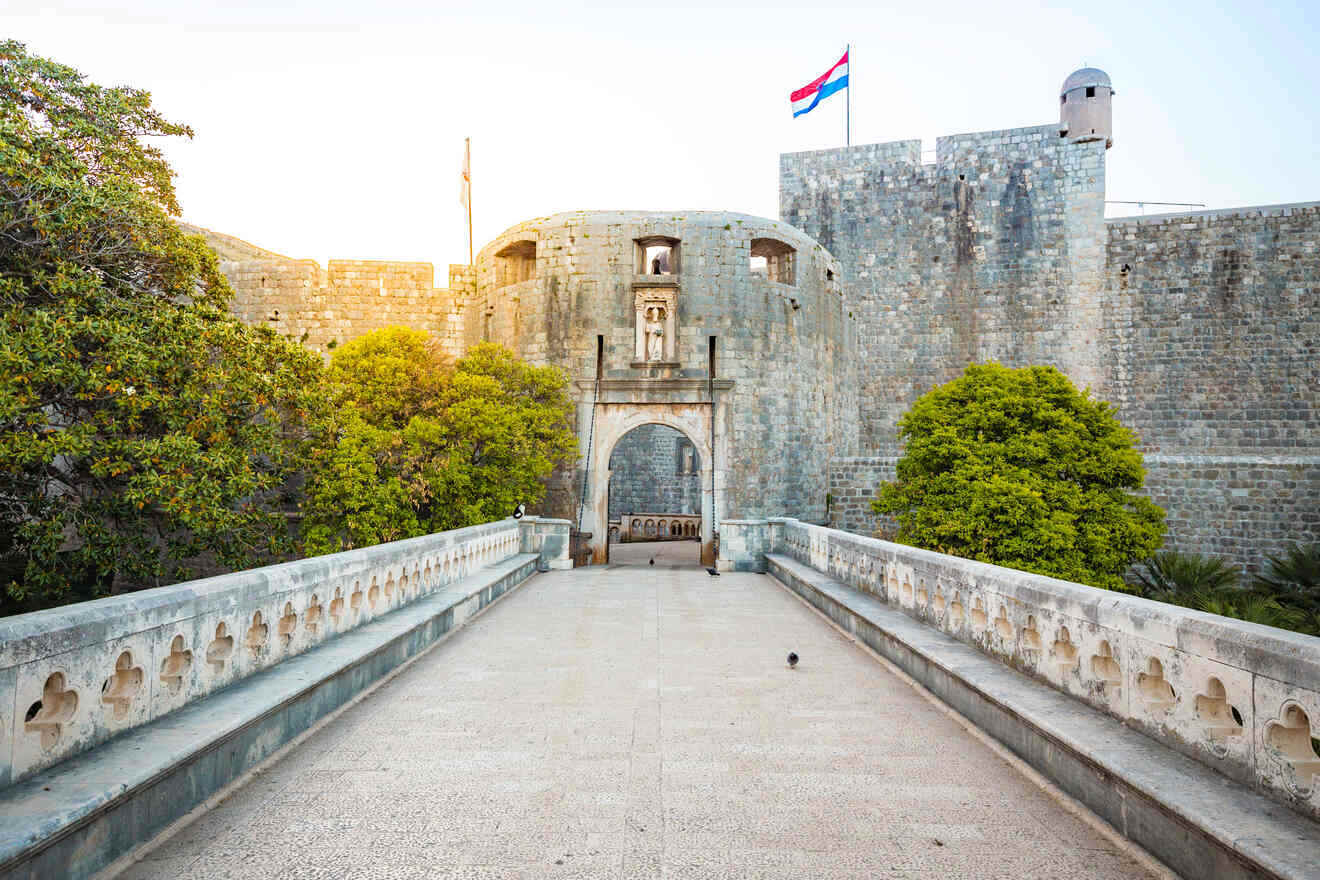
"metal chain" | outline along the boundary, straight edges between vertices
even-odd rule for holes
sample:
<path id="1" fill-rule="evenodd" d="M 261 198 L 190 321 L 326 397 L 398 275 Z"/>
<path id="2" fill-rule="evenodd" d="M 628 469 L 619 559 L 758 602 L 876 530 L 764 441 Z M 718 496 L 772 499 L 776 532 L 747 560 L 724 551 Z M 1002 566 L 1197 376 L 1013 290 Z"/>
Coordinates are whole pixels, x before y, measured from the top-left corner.
<path id="1" fill-rule="evenodd" d="M 581 497 L 577 519 L 576 528 L 579 533 L 581 532 L 581 521 L 584 510 L 590 476 L 590 467 L 591 457 L 594 441 L 594 425 L 599 394 L 600 380 L 599 370 L 594 386 L 592 406 L 589 426 L 588 445 L 586 458 L 584 466 L 584 474 Z"/>

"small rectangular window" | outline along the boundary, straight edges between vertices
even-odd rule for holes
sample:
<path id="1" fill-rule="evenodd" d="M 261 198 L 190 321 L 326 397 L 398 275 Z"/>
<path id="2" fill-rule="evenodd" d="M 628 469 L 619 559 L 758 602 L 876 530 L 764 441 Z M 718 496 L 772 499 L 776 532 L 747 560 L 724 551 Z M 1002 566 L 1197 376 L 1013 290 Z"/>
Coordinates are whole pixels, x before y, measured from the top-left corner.
<path id="1" fill-rule="evenodd" d="M 536 241 L 525 240 L 513 243 L 504 248 L 496 254 L 496 286 L 501 287 L 526 281 L 535 277 L 536 259 Z"/>
<path id="2" fill-rule="evenodd" d="M 636 273 L 646 275 L 679 275 L 679 240 L 662 236 L 652 236 L 635 240 L 637 254 L 636 263 Z"/>
<path id="3" fill-rule="evenodd" d="M 1094 98 L 1096 95 L 1096 90 L 1094 86 L 1086 88 L 1086 97 L 1090 98 Z"/>
<path id="4" fill-rule="evenodd" d="M 795 250 L 785 243 L 771 239 L 752 239 L 750 250 L 749 268 L 752 275 L 780 283 L 791 285 L 795 284 Z"/>

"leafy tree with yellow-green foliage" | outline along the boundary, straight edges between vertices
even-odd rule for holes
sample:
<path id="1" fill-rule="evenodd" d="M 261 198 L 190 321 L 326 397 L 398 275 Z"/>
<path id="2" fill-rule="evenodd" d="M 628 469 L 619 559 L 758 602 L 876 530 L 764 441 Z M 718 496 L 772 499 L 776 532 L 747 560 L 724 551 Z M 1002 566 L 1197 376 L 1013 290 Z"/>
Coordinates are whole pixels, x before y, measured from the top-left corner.
<path id="1" fill-rule="evenodd" d="M 564 373 L 555 367 L 533 367 L 498 345 L 480 344 L 455 363 L 444 356 L 427 333 L 393 326 L 370 333 L 336 349 L 326 372 L 326 389 L 335 411 L 322 427 L 321 440 L 310 459 L 303 525 L 307 553 L 326 553 L 491 521 L 507 516 L 519 501 L 535 505 L 545 494 L 545 481 L 557 464 L 574 461 L 577 440 L 571 426 L 573 407 Z"/>
<path id="2" fill-rule="evenodd" d="M 1042 366 L 1013 369 L 992 363 L 969 366 L 962 376 L 923 395 L 898 422 L 904 445 L 894 482 L 882 484 L 872 510 L 898 519 L 898 542 L 1110 589 L 1126 589 L 1122 574 L 1134 563 L 1146 558 L 1160 546 L 1165 531 L 1163 510 L 1134 491 L 1143 485 L 1144 471 L 1133 433 L 1119 423 L 1111 406 L 1077 390 L 1057 368 Z"/>
<path id="3" fill-rule="evenodd" d="M 207 570 L 242 567 L 292 552 L 285 498 L 315 409 L 320 361 L 269 330 L 248 328 L 227 312 L 232 291 L 202 238 L 184 234 L 172 218 L 179 213 L 168 163 L 148 138 L 191 135 L 190 129 L 159 116 L 145 91 L 97 86 L 71 68 L 28 54 L 21 43 L 0 40 L 0 569 L 0 613 L 33 609 L 116 591 L 165 583 Z"/>

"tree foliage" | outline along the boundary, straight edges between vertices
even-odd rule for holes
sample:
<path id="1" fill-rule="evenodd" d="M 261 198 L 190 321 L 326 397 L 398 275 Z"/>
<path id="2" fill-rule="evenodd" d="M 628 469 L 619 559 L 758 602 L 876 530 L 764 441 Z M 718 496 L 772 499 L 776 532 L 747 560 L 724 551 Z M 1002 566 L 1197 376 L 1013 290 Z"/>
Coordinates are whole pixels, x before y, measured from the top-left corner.
<path id="1" fill-rule="evenodd" d="M 1238 574 L 1228 563 L 1218 558 L 1170 550 L 1156 553 L 1133 571 L 1131 576 L 1139 592 L 1143 597 L 1161 601 L 1175 601 L 1171 598 L 1180 594 L 1207 594 L 1238 588 Z"/>
<path id="2" fill-rule="evenodd" d="M 170 216 L 178 212 L 170 168 L 148 137 L 191 135 L 189 128 L 163 119 L 140 89 L 99 87 L 71 68 L 27 54 L 21 43 L 0 41 L 0 555 L 6 568 L 6 610 L 20 610 L 186 577 L 203 555 L 226 567 L 240 567 L 291 547 L 280 503 L 315 403 L 319 361 L 292 342 L 241 324 L 226 311 L 232 293 L 204 241 L 184 234 Z"/>
<path id="3" fill-rule="evenodd" d="M 327 372 L 327 386 L 336 414 L 323 425 L 322 438 L 312 458 L 304 508 L 304 536 L 308 553 L 324 553 L 486 522 L 506 516 L 520 500 L 533 505 L 545 495 L 545 480 L 557 464 L 573 460 L 577 443 L 569 421 L 573 410 L 564 374 L 556 368 L 531 366 L 496 344 L 479 344 L 458 362 L 450 363 L 425 333 L 397 327 L 375 331 L 336 349 Z"/>
<path id="4" fill-rule="evenodd" d="M 1119 423 L 1111 407 L 1078 391 L 1056 368 L 1039 366 L 1013 369 L 990 363 L 969 366 L 961 377 L 926 394 L 900 419 L 899 430 L 906 447 L 897 465 L 897 481 L 881 485 L 872 509 L 897 518 L 897 540 L 903 543 L 1106 588 L 1124 589 L 1123 573 L 1133 562 L 1148 557 L 1160 544 L 1164 533 L 1163 510 L 1133 491 L 1143 484 L 1144 472 L 1133 434 Z"/>
<path id="5" fill-rule="evenodd" d="M 1284 554 L 1268 556 L 1266 570 L 1244 586 L 1239 583 L 1236 571 L 1221 559 L 1198 554 L 1167 551 L 1158 553 L 1132 572 L 1133 585 L 1142 597 L 1252 622 L 1320 636 L 1320 545 L 1293 544 Z"/>

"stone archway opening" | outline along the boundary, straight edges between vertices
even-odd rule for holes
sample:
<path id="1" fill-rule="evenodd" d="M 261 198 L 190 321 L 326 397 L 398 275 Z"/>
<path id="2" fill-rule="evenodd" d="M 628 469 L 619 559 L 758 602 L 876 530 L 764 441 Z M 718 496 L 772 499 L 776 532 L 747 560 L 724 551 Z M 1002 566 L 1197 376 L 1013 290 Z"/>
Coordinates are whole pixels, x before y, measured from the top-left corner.
<path id="1" fill-rule="evenodd" d="M 696 445 L 681 431 L 666 424 L 646 423 L 628 430 L 614 445 L 608 464 L 608 534 L 607 559 L 612 563 L 645 562 L 648 557 L 660 563 L 695 564 L 701 560 L 702 460 Z"/>
<path id="2" fill-rule="evenodd" d="M 689 524 L 688 530 L 695 529 L 700 563 L 713 566 L 715 559 L 714 536 L 714 518 L 717 504 L 724 494 L 723 473 L 718 467 L 712 454 L 712 411 L 709 403 L 631 403 L 600 403 L 594 410 L 594 431 L 581 431 L 581 440 L 591 437 L 590 448 L 583 447 L 584 457 L 589 462 L 586 475 L 587 483 L 581 530 L 590 533 L 591 560 L 595 565 L 609 562 L 611 461 L 617 447 L 634 429 L 651 425 L 668 428 L 678 433 L 692 449 L 692 470 L 696 472 L 699 497 L 700 522 Z M 658 531 L 661 527 L 659 519 L 653 518 L 651 529 Z M 664 528 L 671 528 L 670 520 L 666 519 Z M 644 519 L 640 528 L 647 529 Z"/>

